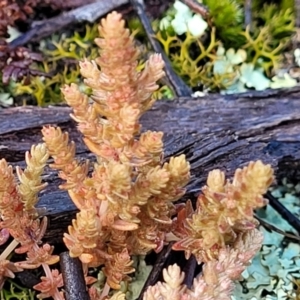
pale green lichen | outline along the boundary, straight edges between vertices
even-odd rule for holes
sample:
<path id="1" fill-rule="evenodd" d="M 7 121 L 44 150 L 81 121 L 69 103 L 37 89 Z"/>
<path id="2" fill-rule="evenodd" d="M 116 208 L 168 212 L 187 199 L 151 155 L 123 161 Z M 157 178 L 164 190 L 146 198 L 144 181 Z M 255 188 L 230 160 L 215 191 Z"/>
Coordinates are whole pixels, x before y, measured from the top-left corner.
<path id="1" fill-rule="evenodd" d="M 245 31 L 241 33 L 244 37 L 245 36 L 247 43 L 242 47 L 247 51 L 249 60 L 253 65 L 259 64 L 269 75 L 272 68 L 277 69 L 282 59 L 282 55 L 281 54 L 284 47 L 284 43 L 279 43 L 275 48 L 272 44 L 272 39 L 269 33 L 269 29 L 266 27 L 261 28 L 258 33 L 254 38 L 250 32 L 250 27 L 248 26 Z"/>
<path id="2" fill-rule="evenodd" d="M 134 257 L 134 267 L 136 270 L 134 274 L 134 276 L 132 280 L 129 284 L 126 292 L 126 299 L 129 300 L 134 300 L 138 298 L 145 283 L 152 269 L 152 266 L 148 265 L 146 265 L 145 258 L 144 256 L 138 256 Z"/>
<path id="3" fill-rule="evenodd" d="M 215 34 L 215 30 L 213 27 L 210 33 L 210 41 L 209 45 L 205 47 L 201 40 L 193 36 L 188 31 L 184 40 L 181 39 L 177 36 L 167 31 L 157 33 L 157 38 L 161 43 L 166 53 L 171 59 L 172 65 L 177 73 L 187 82 L 189 86 L 194 87 L 199 85 L 206 78 L 208 78 L 207 73 L 203 66 L 206 59 L 213 60 L 217 57 L 215 53 L 220 43 L 216 39 Z M 193 49 L 194 52 L 198 54 L 191 53 L 190 49 Z"/>
<path id="4" fill-rule="evenodd" d="M 270 85 L 270 80 L 264 75 L 263 70 L 258 68 L 256 70 L 253 63 L 243 63 L 240 68 L 240 76 L 239 80 L 244 83 L 247 88 L 253 88 L 256 90 L 261 91 L 267 89 Z"/>
<path id="5" fill-rule="evenodd" d="M 272 89 L 281 88 L 289 88 L 293 87 L 297 85 L 297 80 L 293 78 L 287 73 L 283 73 L 282 75 L 277 75 L 273 77 L 272 78 L 272 83 L 271 81 L 270 86 Z"/>
<path id="6" fill-rule="evenodd" d="M 159 26 L 161 30 L 166 30 L 171 26 L 174 30 L 177 35 L 181 35 L 185 33 L 189 32 L 195 37 L 201 37 L 204 33 L 208 26 L 207 22 L 198 14 L 193 13 L 188 6 L 177 0 L 176 0 L 174 4 L 174 8 L 176 12 L 173 17 L 170 15 L 168 15 L 160 21 L 160 25 Z"/>
<path id="7" fill-rule="evenodd" d="M 300 266 L 300 247 L 299 243 L 288 240 L 282 235 L 278 233 L 268 231 L 262 227 L 260 228 L 264 234 L 264 239 L 263 246 L 260 252 L 256 255 L 251 264 L 243 273 L 243 280 L 237 285 L 232 299 L 239 300 L 277 300 L 296 299 L 296 293 L 294 284 L 296 280 L 300 278 L 299 270 Z M 289 184 L 284 180 L 284 185 L 272 190 L 272 194 L 288 209 L 297 216 L 300 217 L 300 200 L 298 196 L 300 191 L 300 184 L 296 185 Z M 286 232 L 298 234 L 272 207 L 269 206 L 256 212 L 260 218 Z"/>
<path id="8" fill-rule="evenodd" d="M 294 50 L 294 55 L 295 63 L 298 64 L 296 65 L 300 67 L 300 49 L 298 48 Z"/>
<path id="9" fill-rule="evenodd" d="M 7 93 L 3 92 L 1 93 L 0 94 L 0 106 L 7 107 L 12 105 L 13 103 L 13 99 L 10 93 Z"/>
<path id="10" fill-rule="evenodd" d="M 190 32 L 192 36 L 197 37 L 201 37 L 204 33 L 208 26 L 207 22 L 198 14 L 193 13 L 191 9 L 188 6 L 177 0 L 176 0 L 174 4 L 172 9 L 168 11 L 168 14 L 159 21 L 159 27 L 160 31 L 172 31 L 178 35 L 181 35 Z"/>
<path id="11" fill-rule="evenodd" d="M 49 104 L 53 104 L 62 102 L 62 98 L 60 88 L 62 83 L 78 82 L 78 80 L 80 73 L 78 68 L 73 68 L 71 69 L 66 66 L 65 65 L 63 71 L 58 73 L 51 77 L 38 76 L 32 77 L 29 85 L 22 84 L 24 82 L 11 84 L 13 93 L 14 96 L 23 95 L 27 94 L 33 96 L 36 100 L 38 106 L 43 106 Z M 49 70 L 49 65 L 47 62 L 43 62 L 44 70 Z M 50 64 L 53 68 L 56 64 Z"/>

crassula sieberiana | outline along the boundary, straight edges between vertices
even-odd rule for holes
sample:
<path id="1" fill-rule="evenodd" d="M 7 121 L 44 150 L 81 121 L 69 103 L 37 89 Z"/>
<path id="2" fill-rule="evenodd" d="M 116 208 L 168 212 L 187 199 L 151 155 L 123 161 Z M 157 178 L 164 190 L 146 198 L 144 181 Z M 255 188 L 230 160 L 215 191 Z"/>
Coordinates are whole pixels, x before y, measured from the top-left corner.
<path id="1" fill-rule="evenodd" d="M 163 155 L 163 132 L 142 131 L 139 121 L 141 115 L 151 108 L 154 102 L 152 94 L 158 87 L 156 82 L 164 76 L 162 57 L 158 54 L 151 55 L 142 71 L 137 70 L 139 53 L 134 46 L 134 42 L 120 14 L 113 12 L 101 21 L 99 28 L 100 38 L 95 40 L 100 49 L 100 56 L 94 61 L 85 60 L 80 63 L 80 70 L 86 85 L 91 91 L 90 97 L 83 93 L 75 83 L 62 89 L 66 101 L 73 110 L 72 117 L 77 123 L 85 144 L 95 156 L 94 162 L 82 161 L 75 156 L 75 145 L 59 127 L 45 126 L 42 131 L 44 160 L 50 155 L 53 159 L 52 168 L 59 170 L 59 177 L 64 180 L 60 188 L 68 191 L 70 197 L 79 210 L 63 239 L 72 257 L 78 257 L 82 263 L 88 284 L 94 280 L 86 275 L 89 267 L 101 267 L 107 282 L 102 290 L 90 289 L 91 299 L 124 299 L 122 292 L 109 297 L 109 289 L 120 290 L 121 282 L 130 280 L 129 274 L 134 273 L 132 255 L 147 254 L 152 250 L 159 252 L 168 242 L 175 242 L 172 249 L 185 251 L 186 257 L 194 254 L 199 264 L 204 262 L 203 274 L 195 280 L 192 290 L 188 290 L 182 283 L 184 274 L 175 266 L 164 271 L 165 284 L 159 283 L 145 292 L 144 299 L 229 299 L 233 284 L 233 280 L 237 279 L 261 245 L 262 236 L 256 228 L 257 223 L 253 215 L 253 210 L 266 204 L 263 196 L 273 179 L 273 172 L 270 166 L 258 161 L 236 171 L 233 182 L 225 181 L 225 174 L 217 169 L 209 173 L 207 184 L 202 190 L 195 211 L 190 201 L 183 205 L 176 205 L 175 201 L 183 196 L 190 177 L 190 167 L 184 156 L 172 157 L 166 162 Z M 1 228 L 9 228 L 15 240 L 20 238 L 6 221 L 6 213 L 12 215 L 7 206 L 7 197 L 14 197 L 32 214 L 36 200 L 36 192 L 41 189 L 40 175 L 44 161 L 40 167 L 33 151 L 31 159 L 39 170 L 35 171 L 29 168 L 36 180 L 27 180 L 19 169 L 20 187 L 0 183 L 0 196 Z M 63 295 L 56 289 L 63 284 L 53 270 L 51 277 L 46 272 L 43 294 L 62 300 Z M 14 182 L 11 170 L 3 160 L 3 173 L 8 181 Z M 12 210 L 20 207 L 12 203 Z M 5 277 L 8 273 L 0 272 L 0 276 Z M 33 203 L 26 200 L 34 196 Z M 29 185 L 36 188 L 33 192 Z M 20 267 L 26 264 L 15 264 Z"/>
<path id="2" fill-rule="evenodd" d="M 171 230 L 172 222 L 171 218 L 175 211 L 174 201 L 178 200 L 185 192 L 184 187 L 190 179 L 189 165 L 184 156 L 172 157 L 169 162 L 163 162 L 163 132 L 146 131 L 137 136 L 141 131 L 139 120 L 142 114 L 150 108 L 154 102 L 152 94 L 159 86 L 155 83 L 164 76 L 163 68 L 164 64 L 160 55 L 156 53 L 150 57 L 142 72 L 137 71 L 139 53 L 134 46 L 133 37 L 125 26 L 120 14 L 112 13 L 104 19 L 99 27 L 100 38 L 95 41 L 100 48 L 100 57 L 93 61 L 84 60 L 80 65 L 81 74 L 85 79 L 85 84 L 93 91 L 90 97 L 82 93 L 77 85 L 65 86 L 63 91 L 66 101 L 73 109 L 72 117 L 77 123 L 86 145 L 96 156 L 92 174 L 88 174 L 90 164 L 86 161 L 82 163 L 75 159 L 75 143 L 69 143 L 67 133 L 62 133 L 59 128 L 45 127 L 42 131 L 48 150 L 54 161 L 51 167 L 60 170 L 60 176 L 66 182 L 60 187 L 67 190 L 72 200 L 80 211 L 64 237 L 64 241 L 72 257 L 79 257 L 86 267 L 104 265 L 104 272 L 107 277 L 107 286 L 119 290 L 121 281 L 127 279 L 127 274 L 134 272 L 130 256 L 136 254 L 146 254 L 151 250 L 160 251 L 164 244 L 166 233 Z"/>

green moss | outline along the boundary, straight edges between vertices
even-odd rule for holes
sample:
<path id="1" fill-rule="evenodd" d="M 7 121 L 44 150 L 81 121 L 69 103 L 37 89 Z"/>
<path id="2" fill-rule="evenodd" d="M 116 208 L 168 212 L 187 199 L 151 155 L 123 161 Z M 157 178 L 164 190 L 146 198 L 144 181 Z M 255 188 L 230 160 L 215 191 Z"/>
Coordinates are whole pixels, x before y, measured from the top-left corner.
<path id="1" fill-rule="evenodd" d="M 65 65 L 62 71 L 56 73 L 53 77 L 36 76 L 31 78 L 30 84 L 26 85 L 22 82 L 18 83 L 11 83 L 11 89 L 14 96 L 26 95 L 30 95 L 35 99 L 38 106 L 43 106 L 53 104 L 61 103 L 63 99 L 60 89 L 63 84 L 69 84 L 73 82 L 80 83 L 80 74 L 78 66 L 69 66 Z M 45 72 L 49 72 L 51 68 L 54 69 L 58 65 L 55 63 L 50 63 L 44 62 L 42 66 Z M 26 102 L 23 103 L 26 104 Z"/>
<path id="2" fill-rule="evenodd" d="M 84 88 L 78 66 L 78 61 L 86 57 L 92 59 L 98 57 L 98 47 L 95 45 L 94 40 L 98 35 L 98 27 L 96 23 L 93 25 L 86 25 L 84 31 L 58 35 L 53 35 L 49 38 L 41 41 L 39 48 L 47 59 L 41 63 L 37 63 L 34 67 L 48 74 L 54 74 L 48 77 L 40 76 L 31 77 L 30 82 L 27 86 L 24 81 L 17 83 L 11 81 L 10 86 L 13 96 L 20 96 L 24 95 L 24 99 L 29 95 L 34 98 L 38 106 L 61 103 L 63 99 L 60 89 L 64 84 L 68 84 L 76 82 Z M 23 103 L 26 104 L 25 99 Z"/>
<path id="3" fill-rule="evenodd" d="M 94 40 L 98 35 L 98 26 L 96 22 L 94 25 L 86 25 L 83 34 L 76 31 L 70 34 L 64 33 L 60 35 L 52 35 L 50 39 L 47 39 L 41 42 L 40 47 L 39 47 L 43 54 L 45 54 L 51 61 L 55 61 L 63 59 L 73 59 L 80 60 L 86 57 L 93 59 L 97 57 L 99 48 L 95 45 Z"/>
<path id="4" fill-rule="evenodd" d="M 262 8 L 255 13 L 256 17 L 255 21 L 257 25 L 255 29 L 256 32 L 260 31 L 262 26 L 268 29 L 269 38 L 269 42 L 272 47 L 276 47 L 280 44 L 286 46 L 290 41 L 292 36 L 295 32 L 295 15 L 291 7 L 286 9 L 280 9 L 279 5 L 273 4 L 264 4 Z"/>
<path id="5" fill-rule="evenodd" d="M 293 0 L 281 0 L 279 4 L 281 10 L 284 10 L 291 9 L 294 14 L 295 12 L 295 1 Z"/>
<path id="6" fill-rule="evenodd" d="M 139 19 L 140 18 L 134 17 L 133 17 L 127 20 L 127 29 L 128 27 L 131 32 L 134 32 L 136 38 L 144 40 L 146 36 L 146 34 L 144 28 Z"/>
<path id="7" fill-rule="evenodd" d="M 276 5 L 278 8 L 278 10 L 282 10 L 291 9 L 294 14 L 295 10 L 295 0 L 278 0 L 274 1 L 256 0 L 252 0 L 252 10 L 253 14 L 260 11 L 263 5 L 268 4 L 276 4 Z"/>
<path id="8" fill-rule="evenodd" d="M 239 32 L 241 32 L 243 28 L 244 16 L 243 9 L 243 5 L 241 1 L 231 0 L 224 0 L 220 1 L 210 0 L 204 0 L 203 2 L 209 9 L 209 13 L 212 23 L 216 28 L 216 34 L 226 48 L 230 47 L 239 48 L 243 44 L 244 40 L 242 36 L 239 36 Z"/>
<path id="9" fill-rule="evenodd" d="M 166 85 L 162 85 L 158 90 L 153 93 L 153 97 L 158 100 L 163 99 L 174 99 L 174 97 L 175 97 L 171 88 Z"/>

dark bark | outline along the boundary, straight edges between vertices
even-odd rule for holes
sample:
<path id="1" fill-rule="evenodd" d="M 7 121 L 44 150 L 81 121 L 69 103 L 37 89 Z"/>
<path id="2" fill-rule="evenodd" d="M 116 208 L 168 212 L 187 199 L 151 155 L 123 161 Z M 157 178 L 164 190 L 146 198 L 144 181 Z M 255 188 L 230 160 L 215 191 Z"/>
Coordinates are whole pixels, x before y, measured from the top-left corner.
<path id="1" fill-rule="evenodd" d="M 159 280 L 161 280 L 161 270 L 164 268 L 166 261 L 170 254 L 172 250 L 172 244 L 171 242 L 168 246 L 164 247 L 162 251 L 159 253 L 151 271 L 146 281 L 138 299 L 138 300 L 142 300 L 143 299 L 143 295 L 146 290 L 148 286 L 152 286 L 153 285 Z"/>
<path id="2" fill-rule="evenodd" d="M 66 300 L 90 300 L 90 299 L 85 282 L 84 277 L 83 269 L 82 268 L 82 264 L 79 258 L 72 258 L 69 256 L 69 252 L 64 252 L 60 254 L 60 263 L 61 271 L 63 276 L 64 288 L 65 293 L 64 294 Z"/>
<path id="3" fill-rule="evenodd" d="M 192 179 L 187 187 L 188 192 L 184 199 L 193 197 L 199 193 L 200 187 L 204 184 L 209 171 L 216 168 L 224 170 L 228 176 L 232 176 L 236 168 L 243 166 L 252 160 L 260 159 L 266 163 L 270 163 L 275 169 L 277 178 L 287 176 L 294 180 L 299 179 L 300 140 L 300 91 L 296 88 L 288 90 L 265 92 L 260 100 L 255 93 L 251 94 L 236 96 L 209 95 L 202 99 L 194 99 L 182 98 L 172 101 L 161 101 L 156 103 L 153 108 L 142 117 L 143 128 L 148 130 L 161 130 L 165 132 L 165 155 L 167 160 L 169 156 L 184 153 L 191 164 Z M 69 117 L 70 110 L 67 106 L 49 107 L 50 108 L 26 107 L 11 108 L 0 111 L 0 158 L 4 158 L 13 165 L 25 166 L 24 161 L 25 151 L 29 150 L 31 145 L 41 141 L 41 135 L 40 130 L 43 125 L 50 124 L 58 125 L 69 132 L 71 138 L 77 143 L 77 155 L 82 159 L 86 158 L 93 159 L 92 155 L 87 151 L 81 140 L 75 124 Z M 66 192 L 58 189 L 60 181 L 55 171 L 47 169 L 44 178 L 48 183 L 46 190 L 41 194 L 39 206 L 46 208 L 46 213 L 49 217 L 49 228 L 46 234 L 47 240 L 53 243 L 60 241 L 76 211 Z"/>
<path id="4" fill-rule="evenodd" d="M 32 42 L 36 42 L 54 33 L 78 23 L 87 22 L 93 23 L 106 14 L 114 10 L 119 10 L 123 15 L 132 11 L 132 8 L 129 4 L 129 0 L 112 0 L 108 1 L 98 0 L 90 0 L 86 1 L 77 1 L 77 3 L 66 3 L 66 8 L 71 5 L 76 8 L 69 11 L 64 11 L 58 16 L 40 21 L 33 22 L 29 30 L 9 43 L 9 47 L 13 49 L 19 46 L 23 46 L 28 43 Z M 170 0 L 165 1 L 159 0 L 154 1 L 145 1 L 146 6 L 144 10 L 154 18 L 156 18 L 164 12 L 171 2 Z"/>
<path id="5" fill-rule="evenodd" d="M 236 168 L 243 166 L 252 160 L 260 159 L 266 163 L 270 163 L 275 169 L 277 178 L 288 177 L 293 180 L 299 180 L 300 146 L 300 89 L 297 87 L 289 90 L 265 91 L 261 93 L 251 92 L 246 94 L 226 96 L 214 95 L 209 95 L 201 99 L 182 98 L 171 101 L 161 101 L 156 103 L 153 108 L 142 117 L 143 130 L 162 130 L 165 134 L 165 158 L 184 153 L 191 164 L 192 178 L 187 187 L 187 195 L 180 201 L 184 201 L 188 198 L 195 200 L 205 182 L 208 172 L 213 169 L 218 168 L 226 172 L 227 176 L 232 176 Z M 45 108 L 31 107 L 10 108 L 0 111 L 0 159 L 4 158 L 14 166 L 18 165 L 25 167 L 24 157 L 25 151 L 29 150 L 32 144 L 41 142 L 41 126 L 49 124 L 58 125 L 69 132 L 70 138 L 76 142 L 77 148 L 77 156 L 81 159 L 88 158 L 93 161 L 93 157 L 86 149 L 76 128 L 76 124 L 70 118 L 70 108 L 63 106 Z M 45 208 L 49 221 L 49 225 L 45 237 L 45 241 L 55 244 L 61 242 L 63 233 L 67 231 L 67 226 L 71 224 L 71 219 L 75 217 L 76 209 L 65 191 L 58 190 L 58 186 L 61 181 L 57 176 L 56 172 L 47 168 L 43 179 L 49 183 L 45 191 L 41 193 L 39 206 Z M 185 261 L 182 253 L 171 251 L 170 245 L 160 254 L 148 279 L 143 290 L 161 279 L 161 269 L 172 263 L 178 263 L 182 269 L 187 270 L 189 284 L 192 277 L 200 271 L 201 266 L 196 268 L 193 261 Z M 282 209 L 271 200 L 271 205 L 280 211 L 283 218 L 290 218 L 290 214 Z M 292 223 L 294 227 L 298 229 L 298 223 Z"/>
<path id="6" fill-rule="evenodd" d="M 269 202 L 269 205 L 279 212 L 283 219 L 288 220 L 288 221 L 297 232 L 300 233 L 300 221 L 298 217 L 296 216 L 290 211 L 280 202 L 269 192 L 268 192 L 266 196 Z"/>
<path id="7" fill-rule="evenodd" d="M 102 1 L 96 0 L 94 1 L 89 1 L 82 6 L 76 8 L 70 11 L 64 12 L 58 16 L 53 18 L 33 23 L 29 31 L 12 41 L 9 45 L 12 49 L 19 46 L 22 46 L 30 42 L 34 42 L 39 41 L 43 38 L 48 36 L 73 24 L 79 23 L 85 21 L 93 23 L 102 16 L 128 2 L 127 0 L 120 0 Z"/>

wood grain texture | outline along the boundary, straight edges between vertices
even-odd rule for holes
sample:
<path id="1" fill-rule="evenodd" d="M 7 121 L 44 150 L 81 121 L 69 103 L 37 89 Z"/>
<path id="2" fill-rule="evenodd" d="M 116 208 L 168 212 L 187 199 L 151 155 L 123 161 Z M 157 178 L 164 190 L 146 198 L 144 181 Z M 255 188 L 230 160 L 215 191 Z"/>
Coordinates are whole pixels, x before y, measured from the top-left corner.
<path id="1" fill-rule="evenodd" d="M 194 198 L 199 192 L 201 187 L 205 182 L 208 172 L 215 168 L 221 168 L 228 176 L 232 176 L 236 168 L 246 165 L 249 161 L 260 159 L 274 167 L 278 176 L 288 176 L 299 179 L 300 146 L 300 92 L 297 88 L 293 90 L 272 91 L 267 94 L 261 94 L 261 99 L 257 98 L 257 94 L 253 93 L 237 96 L 230 96 L 210 95 L 204 98 L 196 99 L 181 98 L 173 101 L 159 101 L 142 118 L 143 130 L 160 130 L 165 132 L 165 158 L 184 153 L 191 164 L 192 179 L 187 187 L 188 193 L 184 198 Z M 4 158 L 13 165 L 19 165 L 24 167 L 24 155 L 33 143 L 41 142 L 41 135 L 40 130 L 43 125 L 51 124 L 58 125 L 69 132 L 71 139 L 77 143 L 77 154 L 80 159 L 94 159 L 82 142 L 75 123 L 70 118 L 70 108 L 61 106 L 47 108 L 27 107 L 10 108 L 0 111 L 0 158 Z M 50 225 L 46 237 L 52 242 L 60 241 L 64 232 L 77 211 L 66 193 L 57 189 L 60 180 L 57 176 L 56 172 L 47 168 L 44 180 L 48 182 L 48 186 L 45 191 L 41 193 L 39 206 L 44 207 L 49 218 Z"/>

